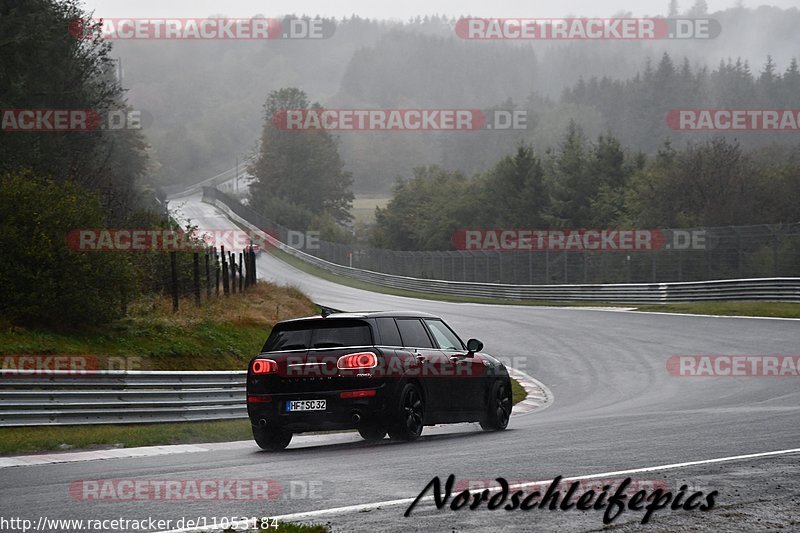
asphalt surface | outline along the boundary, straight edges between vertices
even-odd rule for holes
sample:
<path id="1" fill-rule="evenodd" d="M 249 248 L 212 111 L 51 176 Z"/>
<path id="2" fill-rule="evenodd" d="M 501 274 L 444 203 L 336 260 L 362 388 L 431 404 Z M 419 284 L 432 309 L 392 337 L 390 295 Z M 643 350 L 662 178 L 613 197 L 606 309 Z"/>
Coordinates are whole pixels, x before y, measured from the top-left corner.
<path id="1" fill-rule="evenodd" d="M 511 480 L 548 480 L 560 475 L 569 477 L 795 448 L 800 444 L 800 379 L 793 377 L 720 378 L 671 376 L 665 367 L 669 356 L 683 354 L 797 354 L 800 343 L 800 321 L 688 316 L 598 310 L 466 304 L 416 300 L 353 289 L 315 278 L 262 253 L 257 264 L 260 278 L 295 285 L 320 304 L 347 310 L 415 309 L 441 315 L 464 337 L 480 337 L 488 351 L 546 384 L 555 396 L 554 404 L 542 412 L 515 418 L 505 433 L 485 433 L 471 423 L 426 431 L 418 442 L 366 444 L 353 434 L 322 439 L 296 439 L 283 454 L 262 454 L 255 445 L 234 450 L 68 464 L 6 468 L 0 474 L 0 517 L 95 519 L 155 517 L 165 519 L 204 518 L 274 516 L 415 497 L 433 477 L 454 474 L 458 480 L 487 480 L 501 476 Z M 492 531 L 501 526 L 524 531 L 603 529 L 601 511 L 548 514 L 550 522 L 538 522 L 540 514 L 493 511 L 455 514 L 426 503 L 408 519 L 403 517 L 404 506 L 329 515 L 308 521 L 331 524 L 337 531 L 464 530 Z M 268 500 L 165 501 L 161 500 L 90 501 L 70 496 L 69 487 L 74 481 L 103 479 L 214 480 L 268 479 L 281 489 Z M 775 511 L 755 513 L 749 530 L 793 529 L 799 527 L 782 513 L 797 510 L 798 475 L 786 475 L 786 465 L 797 465 L 800 454 L 784 458 L 716 464 L 714 474 L 703 479 L 709 490 L 719 490 L 718 510 L 732 505 L 736 483 L 760 483 L 767 502 L 747 501 Z M 627 518 L 623 530 L 669 528 L 676 513 L 681 515 L 675 529 L 736 529 L 737 515 L 713 510 L 706 513 L 682 513 L 662 509 L 646 526 Z M 234 227 L 219 211 L 194 197 L 170 203 L 201 228 Z M 656 474 L 671 487 L 690 474 L 679 469 Z M 775 495 L 790 494 L 785 502 Z"/>

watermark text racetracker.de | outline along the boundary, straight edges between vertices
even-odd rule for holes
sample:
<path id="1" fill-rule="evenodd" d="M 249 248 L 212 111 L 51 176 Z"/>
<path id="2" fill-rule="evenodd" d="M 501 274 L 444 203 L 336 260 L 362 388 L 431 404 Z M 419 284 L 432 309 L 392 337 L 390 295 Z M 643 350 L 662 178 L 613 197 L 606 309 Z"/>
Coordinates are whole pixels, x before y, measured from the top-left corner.
<path id="1" fill-rule="evenodd" d="M 0 109 L 0 129 L 4 132 L 88 132 L 100 130 L 112 131 L 117 130 L 142 130 L 144 122 L 150 120 L 150 115 L 140 110 L 126 109 L 111 110 L 101 113 L 95 110 L 87 109 L 20 108 Z"/>
<path id="2" fill-rule="evenodd" d="M 105 251 L 124 252 L 189 251 L 200 252 L 209 247 L 215 248 L 224 247 L 225 251 L 236 252 L 252 250 L 258 252 L 276 246 L 278 241 L 276 232 L 270 229 L 262 230 L 215 229 L 197 228 L 188 230 L 162 229 L 104 228 L 106 229 L 74 229 L 69 231 L 66 238 L 68 247 L 73 251 L 86 252 L 98 252 Z M 320 244 L 320 232 L 315 230 L 301 231 L 289 230 L 285 237 L 288 245 L 294 248 L 309 250 L 319 249 Z"/>
<path id="3" fill-rule="evenodd" d="M 251 18 L 122 18 L 76 19 L 69 24 L 68 30 L 70 35 L 77 39 L 91 39 L 98 37 L 108 40 L 262 40 L 287 39 L 326 39 L 332 37 L 335 31 L 335 25 L 331 20 L 303 17 L 298 18 L 286 17 L 282 19 L 258 17 Z"/>
<path id="4" fill-rule="evenodd" d="M 175 502 L 198 501 L 251 501 L 289 499 L 321 499 L 323 495 L 323 482 L 319 480 L 308 481 L 304 480 L 279 481 L 270 479 L 137 479 L 109 479 L 83 480 L 72 482 L 69 487 L 70 496 L 75 500 L 101 502 L 140 501 L 164 501 Z"/>
<path id="5" fill-rule="evenodd" d="M 666 124 L 672 129 L 678 131 L 711 131 L 800 132 L 800 109 L 671 109 L 666 116 Z"/>
<path id="6" fill-rule="evenodd" d="M 5 377 L 39 375 L 93 375 L 105 370 L 114 371 L 123 371 L 142 370 L 142 358 L 138 356 L 110 356 L 100 357 L 93 355 L 66 355 L 54 354 L 40 355 L 17 354 L 0 356 L 0 376 Z"/>
<path id="7" fill-rule="evenodd" d="M 453 350 L 453 355 L 432 354 L 421 363 L 411 352 L 402 352 L 398 358 L 381 359 L 373 352 L 362 352 L 350 354 L 354 356 L 363 356 L 373 365 L 355 368 L 338 367 L 335 356 L 323 356 L 316 358 L 290 354 L 279 363 L 268 359 L 254 359 L 252 365 L 272 364 L 281 374 L 289 378 L 326 378 L 342 375 L 360 378 L 390 378 L 405 379 L 411 377 L 435 378 L 470 377 L 481 378 L 487 375 L 487 362 L 491 361 L 522 372 L 528 371 L 528 360 L 527 356 L 495 357 L 484 354 L 465 355 L 466 350 Z M 260 401 L 254 397 L 253 402 Z"/>
<path id="8" fill-rule="evenodd" d="M 457 250 L 476 251 L 600 251 L 643 252 L 665 250 L 706 250 L 707 246 L 706 230 L 621 229 L 506 229 L 460 229 L 455 231 L 450 241 Z"/>
<path id="9" fill-rule="evenodd" d="M 782 378 L 789 377 L 800 378 L 800 355 L 674 355 L 667 359 L 666 367 L 669 374 L 676 377 L 777 377 Z"/>
<path id="10" fill-rule="evenodd" d="M 476 40 L 650 40 L 673 39 L 714 39 L 721 33 L 721 24 L 714 19 L 703 18 L 463 18 L 455 24 L 455 32 L 461 39 Z"/>
<path id="11" fill-rule="evenodd" d="M 471 132 L 487 130 L 527 130 L 527 111 L 519 109 L 503 110 L 410 108 L 354 109 L 343 109 L 309 108 L 311 109 L 283 109 L 276 112 L 273 117 L 273 125 L 280 131 L 302 131 L 315 130 L 338 131 L 412 131 Z"/>

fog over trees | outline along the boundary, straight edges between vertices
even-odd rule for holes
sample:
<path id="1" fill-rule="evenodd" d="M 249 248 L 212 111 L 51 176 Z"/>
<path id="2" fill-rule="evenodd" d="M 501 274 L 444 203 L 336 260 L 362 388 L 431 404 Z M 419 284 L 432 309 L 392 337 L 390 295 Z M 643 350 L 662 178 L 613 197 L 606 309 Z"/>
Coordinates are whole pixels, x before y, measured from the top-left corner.
<path id="1" fill-rule="evenodd" d="M 611 133 L 627 148 L 654 155 L 666 139 L 676 146 L 709 138 L 709 134 L 670 131 L 663 116 L 674 107 L 800 107 L 800 86 L 796 58 L 800 56 L 800 11 L 763 6 L 755 9 L 739 7 L 707 14 L 720 22 L 722 34 L 711 40 L 596 41 L 467 41 L 455 35 L 455 18 L 421 16 L 405 22 L 368 20 L 357 17 L 337 21 L 334 36 L 324 40 L 214 41 L 116 41 L 111 55 L 122 59 L 123 81 L 130 104 L 151 118 L 143 131 L 150 145 L 156 181 L 161 184 L 190 183 L 232 167 L 238 154 L 256 151 L 263 124 L 263 105 L 271 92 L 286 87 L 300 88 L 310 99 L 330 108 L 403 108 L 426 107 L 528 110 L 526 131 L 437 132 L 334 132 L 345 170 L 352 174 L 354 192 L 388 193 L 397 177 L 410 177 L 415 167 L 432 164 L 470 176 L 489 169 L 520 142 L 530 143 L 539 151 L 557 147 L 571 120 L 590 138 Z M 740 133 L 734 137 L 745 149 L 779 143 L 798 144 L 792 133 Z M 704 16 L 703 2 L 665 3 L 663 17 L 670 9 L 681 15 Z"/>

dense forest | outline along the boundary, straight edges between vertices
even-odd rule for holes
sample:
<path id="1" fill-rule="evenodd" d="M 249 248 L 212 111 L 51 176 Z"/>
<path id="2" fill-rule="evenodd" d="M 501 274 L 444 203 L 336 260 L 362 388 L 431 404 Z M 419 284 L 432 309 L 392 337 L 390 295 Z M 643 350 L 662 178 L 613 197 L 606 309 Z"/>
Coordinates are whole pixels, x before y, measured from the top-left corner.
<path id="1" fill-rule="evenodd" d="M 257 178 L 248 196 L 251 206 L 288 227 L 321 231 L 323 239 L 405 250 L 450 249 L 454 230 L 469 227 L 680 227 L 800 222 L 800 145 L 796 132 L 692 133 L 670 130 L 665 119 L 670 109 L 703 107 L 800 108 L 798 9 L 736 8 L 709 14 L 722 23 L 721 37 L 708 41 L 598 42 L 469 42 L 454 35 L 455 18 L 421 17 L 402 23 L 351 18 L 336 22 L 336 34 L 323 41 L 106 42 L 100 38 L 77 40 L 67 30 L 74 19 L 91 19 L 76 0 L 30 0 L 0 5 L 0 30 L 4 37 L 0 59 L 0 108 L 5 109 L 93 109 L 105 120 L 111 112 L 140 110 L 144 129 L 38 132 L 0 131 L 0 246 L 15 258 L 1 265 L 0 320 L 31 323 L 105 322 L 121 314 L 137 290 L 157 290 L 166 270 L 163 255 L 74 254 L 63 237 L 74 228 L 171 228 L 163 187 L 194 183 L 251 156 L 248 170 Z M 527 129 L 465 132 L 289 132 L 276 130 L 271 119 L 280 108 L 468 108 L 527 111 Z M 393 195 L 370 231 L 352 231 L 350 209 L 355 192 Z M 681 12 L 704 17 L 702 0 Z"/>
<path id="2" fill-rule="evenodd" d="M 614 136 L 602 135 L 592 142 L 588 141 L 575 123 L 570 123 L 557 149 L 538 152 L 530 145 L 520 144 L 514 152 L 502 158 L 488 171 L 470 179 L 459 171 L 449 171 L 437 166 L 415 168 L 412 178 L 397 181 L 388 207 L 378 209 L 370 243 L 375 247 L 399 250 L 445 250 L 453 248 L 452 236 L 457 230 L 476 228 L 520 228 L 524 229 L 637 227 L 642 228 L 674 228 L 800 222 L 800 150 L 774 147 L 745 150 L 739 143 L 719 137 L 677 148 L 667 142 L 652 156 L 627 149 Z"/>
<path id="3" fill-rule="evenodd" d="M 352 174 L 354 192 L 386 194 L 398 176 L 410 176 L 414 167 L 435 165 L 469 174 L 486 171 L 517 142 L 529 142 L 539 149 L 556 148 L 569 122 L 574 120 L 591 139 L 610 132 L 627 147 L 653 155 L 666 139 L 677 145 L 706 138 L 700 134 L 670 131 L 663 118 L 670 108 L 688 106 L 797 106 L 796 57 L 800 56 L 800 11 L 763 6 L 755 9 L 739 7 L 706 14 L 719 21 L 723 32 L 713 40 L 689 40 L 558 42 L 483 42 L 462 40 L 453 32 L 457 17 L 422 16 L 408 21 L 379 21 L 354 17 L 332 21 L 337 27 L 330 39 L 221 42 L 122 41 L 115 43 L 113 56 L 121 60 L 122 81 L 131 104 L 151 118 L 144 131 L 152 147 L 155 179 L 161 184 L 190 183 L 233 167 L 237 158 L 256 153 L 264 116 L 258 113 L 270 92 L 286 87 L 299 87 L 313 100 L 329 108 L 431 107 L 529 110 L 527 131 L 461 133 L 357 132 L 335 133 L 345 170 Z M 750 133 L 736 137 L 745 148 L 795 142 L 792 134 Z M 666 3 L 662 15 L 706 16 L 705 2 Z"/>
<path id="4" fill-rule="evenodd" d="M 152 167 L 147 140 L 138 128 L 105 128 L 112 113 L 131 109 L 115 75 L 116 65 L 111 45 L 101 39 L 76 40 L 66 30 L 72 20 L 88 17 L 76 0 L 33 0 L 0 4 L 0 47 L 0 109 L 4 110 L 4 123 L 0 135 L 0 245 L 5 257 L 0 263 L 0 324 L 67 327 L 107 322 L 125 313 L 126 304 L 143 291 L 160 290 L 169 262 L 168 254 L 77 253 L 68 247 L 67 238 L 69 231 L 82 228 L 176 228 L 175 223 L 167 215 L 166 204 L 150 180 Z M 7 127 L 8 110 L 91 110 L 99 118 L 93 127 L 74 131 L 24 131 Z"/>

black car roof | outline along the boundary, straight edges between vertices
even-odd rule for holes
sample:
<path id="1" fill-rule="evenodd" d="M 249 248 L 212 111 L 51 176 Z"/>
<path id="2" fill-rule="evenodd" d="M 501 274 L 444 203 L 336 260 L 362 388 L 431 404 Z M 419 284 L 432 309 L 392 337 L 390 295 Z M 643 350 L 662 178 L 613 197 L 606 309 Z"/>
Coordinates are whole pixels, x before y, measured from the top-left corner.
<path id="1" fill-rule="evenodd" d="M 363 312 L 342 312 L 332 313 L 325 317 L 318 315 L 311 316 L 287 320 L 279 322 L 281 324 L 286 323 L 290 323 L 308 320 L 319 320 L 356 319 L 384 317 L 399 318 L 441 318 L 429 313 L 414 311 L 365 311 Z"/>

